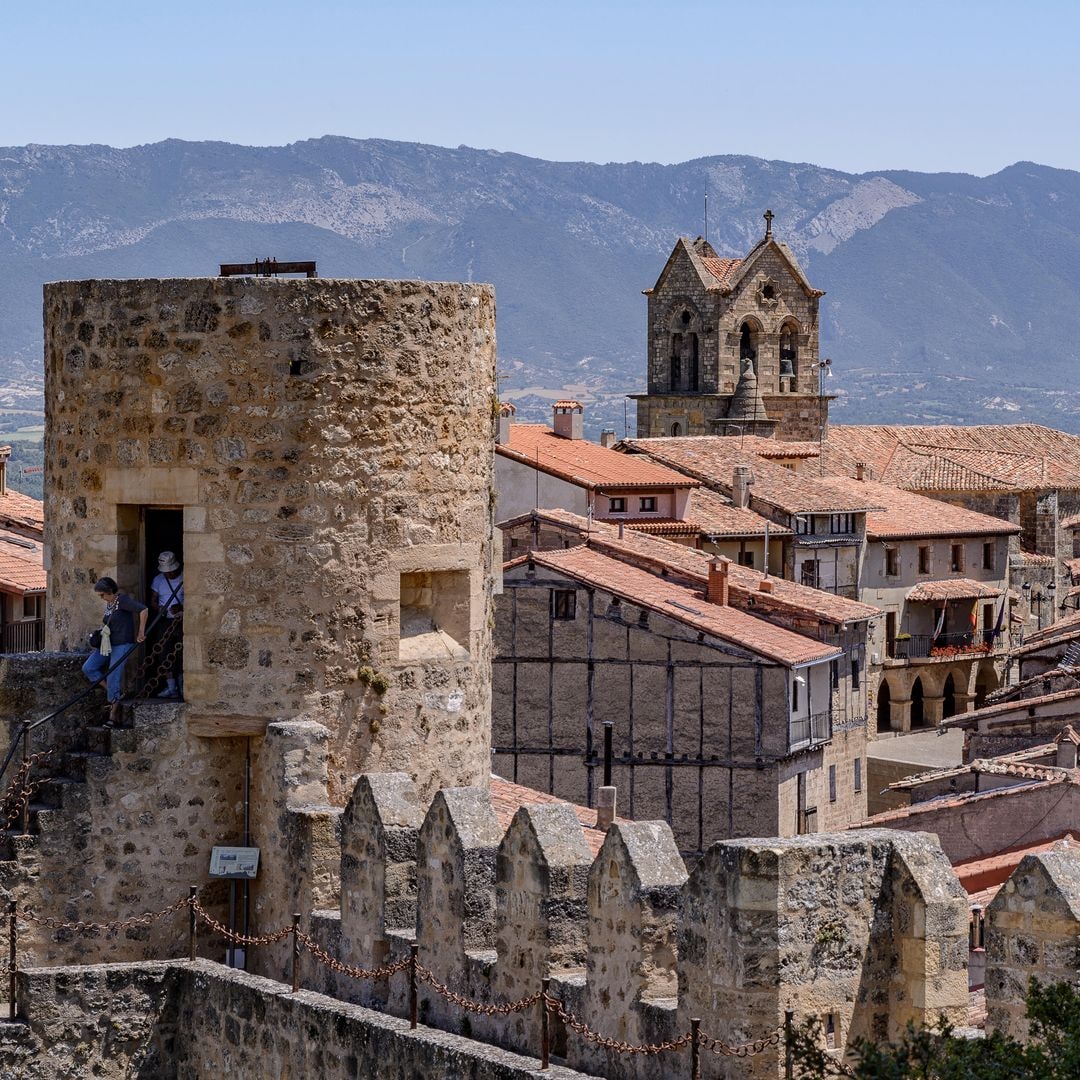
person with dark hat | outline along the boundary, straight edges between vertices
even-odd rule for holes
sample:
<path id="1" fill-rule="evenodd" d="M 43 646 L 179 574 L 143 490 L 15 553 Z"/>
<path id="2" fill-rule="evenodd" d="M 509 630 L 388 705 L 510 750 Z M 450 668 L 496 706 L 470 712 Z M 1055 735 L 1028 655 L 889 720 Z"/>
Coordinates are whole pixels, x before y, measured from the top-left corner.
<path id="1" fill-rule="evenodd" d="M 105 686 L 109 710 L 109 723 L 117 723 L 120 716 L 123 666 L 132 650 L 145 639 L 148 610 L 145 605 L 121 592 L 115 580 L 110 577 L 102 577 L 94 584 L 94 591 L 104 604 L 101 629 L 91 634 L 91 646 L 93 650 L 82 667 L 83 674 L 92 682 Z"/>

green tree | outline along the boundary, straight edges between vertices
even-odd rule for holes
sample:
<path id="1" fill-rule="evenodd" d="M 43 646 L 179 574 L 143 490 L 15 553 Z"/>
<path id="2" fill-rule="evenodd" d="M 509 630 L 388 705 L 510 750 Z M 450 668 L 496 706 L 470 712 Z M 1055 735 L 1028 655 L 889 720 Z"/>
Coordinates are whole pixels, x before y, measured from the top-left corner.
<path id="1" fill-rule="evenodd" d="M 1067 981 L 1046 985 L 1030 980 L 1025 1006 L 1030 1028 L 1030 1041 L 1024 1045 L 1011 1036 L 995 1033 L 979 1040 L 960 1036 L 943 1019 L 935 1028 L 908 1028 L 898 1043 L 881 1045 L 858 1039 L 843 1066 L 823 1052 L 819 1021 L 813 1019 L 793 1033 L 794 1075 L 802 1080 L 822 1080 L 843 1075 L 858 1080 L 1077 1080 L 1080 1076 L 1080 992 Z"/>

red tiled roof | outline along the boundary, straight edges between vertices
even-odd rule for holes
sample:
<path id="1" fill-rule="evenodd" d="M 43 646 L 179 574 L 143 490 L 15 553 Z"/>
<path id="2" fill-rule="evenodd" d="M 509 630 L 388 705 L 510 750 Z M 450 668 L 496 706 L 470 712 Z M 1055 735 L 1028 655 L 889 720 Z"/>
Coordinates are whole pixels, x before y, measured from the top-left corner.
<path id="1" fill-rule="evenodd" d="M 957 599 L 978 599 L 995 598 L 1001 596 L 1001 591 L 971 579 L 957 578 L 922 582 L 911 588 L 906 595 L 907 601 L 924 602 Z"/>
<path id="2" fill-rule="evenodd" d="M 585 840 L 593 856 L 597 855 L 606 837 L 605 831 L 596 828 L 597 810 L 574 804 L 550 794 L 510 782 L 492 774 L 490 785 L 492 803 L 501 828 L 505 831 L 516 813 L 523 806 L 565 804 L 571 807 L 582 826 Z M 620 817 L 618 821 L 627 820 Z"/>
<path id="3" fill-rule="evenodd" d="M 788 537 L 792 535 L 792 529 L 772 523 L 754 511 L 735 507 L 727 497 L 706 488 L 699 488 L 691 493 L 688 512 L 698 522 L 701 533 L 707 536 L 723 536 L 732 537 L 763 536 L 767 528 L 772 537 Z"/>
<path id="4" fill-rule="evenodd" d="M 626 528 L 653 535 L 672 536 L 689 536 L 696 537 L 699 532 L 699 526 L 695 521 L 664 518 L 622 518 L 618 519 L 605 519 L 610 522 L 620 521 Z"/>
<path id="5" fill-rule="evenodd" d="M 43 566 L 43 547 L 41 542 L 6 531 L 0 530 L 0 591 L 22 595 L 44 591 L 46 587 L 46 573 Z"/>
<path id="6" fill-rule="evenodd" d="M 856 494 L 862 490 L 866 499 L 885 509 L 868 513 L 866 527 L 867 536 L 877 540 L 928 537 L 1006 535 L 1020 533 L 1021 527 L 997 518 L 913 493 L 893 486 L 872 481 L 861 481 L 847 477 L 829 476 L 828 482 L 830 486 Z"/>
<path id="7" fill-rule="evenodd" d="M 1080 688 L 1071 688 L 1026 698 L 1015 698 L 1005 701 L 996 702 L 971 711 L 952 716 L 943 721 L 943 726 L 954 727 L 977 727 L 980 720 L 1012 712 L 1034 709 L 1045 705 L 1068 701 L 1080 697 Z M 1052 718 L 1060 721 L 1062 717 Z M 1023 717 L 1025 721 L 1029 718 Z"/>
<path id="8" fill-rule="evenodd" d="M 715 488 L 730 492 L 735 465 L 748 465 L 753 471 L 753 483 L 750 488 L 751 501 L 764 502 L 788 514 L 816 513 L 820 514 L 865 512 L 879 507 L 871 498 L 856 498 L 846 491 L 831 487 L 827 477 L 824 481 L 796 474 L 780 465 L 762 458 L 741 444 L 744 440 L 733 436 L 698 436 L 692 437 L 635 439 L 623 440 L 620 444 L 633 454 L 646 455 L 654 460 L 683 472 Z"/>
<path id="9" fill-rule="evenodd" d="M 1042 567 L 1050 567 L 1056 564 L 1054 555 L 1032 553 L 1022 550 L 1018 553 L 1025 566 Z M 1016 531 L 1020 531 L 1018 527 Z"/>
<path id="10" fill-rule="evenodd" d="M 830 428 L 826 451 L 828 471 L 854 474 L 855 462 L 864 461 L 871 465 L 875 479 L 912 490 L 966 491 L 973 490 L 1027 490 L 1055 487 L 1070 489 L 1080 488 L 1080 437 L 1035 424 L 1009 425 L 911 425 L 835 425 Z"/>
<path id="11" fill-rule="evenodd" d="M 700 257 L 700 261 L 719 287 L 726 287 L 731 281 L 744 260 L 735 258 L 705 257 Z"/>
<path id="12" fill-rule="evenodd" d="M 778 439 L 747 435 L 739 437 L 743 446 L 762 458 L 771 459 L 808 459 L 820 457 L 821 447 L 818 442 L 804 441 L 783 441 Z"/>
<path id="13" fill-rule="evenodd" d="M 1080 612 L 1074 612 L 1039 630 L 1033 631 L 1027 634 L 1025 644 L 1032 645 L 1039 643 L 1044 643 L 1071 633 L 1075 630 L 1080 630 Z"/>
<path id="14" fill-rule="evenodd" d="M 1057 837 L 1037 843 L 1008 849 L 991 855 L 957 862 L 953 866 L 961 884 L 969 894 L 971 900 L 985 908 L 1026 855 L 1050 851 L 1075 849 L 1080 841 L 1080 835 L 1071 831 L 1066 831 Z"/>
<path id="15" fill-rule="evenodd" d="M 1033 766 L 1028 764 L 1030 760 L 1054 754 L 1055 748 L 1053 743 L 1030 748 L 995 759 L 977 759 L 971 762 L 952 767 L 931 770 L 914 774 L 889 784 L 888 788 L 892 790 L 907 790 L 952 777 L 976 773 L 991 773 L 1001 775 L 1019 775 L 992 766 L 1000 766 L 1012 768 L 1032 768 L 1039 769 L 1043 767 L 1037 764 Z"/>
<path id="16" fill-rule="evenodd" d="M 583 439 L 569 439 L 556 435 L 546 424 L 510 424 L 509 442 L 496 445 L 496 453 L 516 460 L 586 488 L 691 488 L 697 486 L 697 481 L 647 460 L 637 459 Z"/>
<path id="17" fill-rule="evenodd" d="M 0 498 L 0 527 L 6 524 L 35 530 L 40 536 L 44 525 L 43 502 L 9 488 Z"/>
<path id="18" fill-rule="evenodd" d="M 670 568 L 695 585 L 703 585 L 707 582 L 709 557 L 706 553 L 653 536 L 627 531 L 621 539 L 616 526 L 595 520 L 590 524 L 586 518 L 561 509 L 544 509 L 533 512 L 537 518 L 562 528 L 575 537 L 606 553 L 651 563 L 659 570 Z M 767 594 L 761 593 L 760 584 L 767 577 L 763 572 L 736 564 L 729 564 L 729 587 L 733 607 L 745 607 L 751 598 L 764 600 L 767 595 L 770 607 L 796 614 L 804 614 L 836 625 L 867 620 L 881 614 L 878 608 L 775 576 L 768 576 L 773 590 Z M 527 515 L 503 525 L 517 523 L 526 519 Z"/>
<path id="19" fill-rule="evenodd" d="M 701 591 L 671 582 L 582 545 L 562 551 L 543 551 L 532 553 L 535 563 L 589 585 L 599 588 L 679 622 L 787 666 L 823 661 L 841 655 L 837 649 L 770 623 L 733 607 L 714 604 L 706 600 Z"/>
<path id="20" fill-rule="evenodd" d="M 558 409 L 583 409 L 583 405 L 578 401 L 570 399 L 561 399 L 554 402 L 553 408 Z"/>

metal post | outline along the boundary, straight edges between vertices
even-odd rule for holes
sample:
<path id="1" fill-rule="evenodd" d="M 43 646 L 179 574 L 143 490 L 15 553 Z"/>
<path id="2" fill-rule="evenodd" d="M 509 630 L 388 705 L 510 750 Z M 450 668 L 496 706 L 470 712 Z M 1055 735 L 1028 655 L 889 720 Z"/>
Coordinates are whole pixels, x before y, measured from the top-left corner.
<path id="1" fill-rule="evenodd" d="M 700 1018 L 691 1018 L 691 1080 L 701 1080 L 700 1059 Z"/>
<path id="2" fill-rule="evenodd" d="M 292 990 L 295 994 L 300 988 L 300 944 L 298 932 L 301 917 L 300 913 L 293 913 L 292 920 Z"/>
<path id="3" fill-rule="evenodd" d="M 17 905 L 16 900 L 12 899 L 9 904 L 9 1017 L 14 1020 L 16 1016 L 16 983 L 17 961 Z"/>
<path id="4" fill-rule="evenodd" d="M 198 887 L 194 885 L 189 886 L 189 960 L 196 961 L 197 929 L 197 915 L 195 905 L 197 901 Z"/>
<path id="5" fill-rule="evenodd" d="M 793 1024 L 794 1014 L 793 1010 L 787 1009 L 785 1013 L 784 1029 L 785 1035 L 785 1080 L 793 1080 L 794 1074 L 794 1057 Z"/>
<path id="6" fill-rule="evenodd" d="M 550 1045 L 548 997 L 549 978 L 542 978 L 541 1006 L 542 1010 L 541 1021 L 541 1034 L 542 1038 L 541 1055 L 541 1070 L 549 1069 Z"/>
<path id="7" fill-rule="evenodd" d="M 603 780 L 604 786 L 612 786 L 612 761 L 613 753 L 612 749 L 613 739 L 613 721 L 604 721 L 604 763 Z"/>
<path id="8" fill-rule="evenodd" d="M 414 1030 L 417 1026 L 418 1001 L 417 996 L 417 982 L 418 944 L 414 942 L 410 944 L 410 952 L 409 975 L 410 980 L 409 999 L 410 1028 Z"/>
<path id="9" fill-rule="evenodd" d="M 25 837 L 29 832 L 29 803 L 30 799 L 29 790 L 29 752 L 28 748 L 29 728 L 24 726 L 23 733 L 23 763 L 25 772 L 24 777 L 24 788 L 22 814 L 22 833 Z"/>

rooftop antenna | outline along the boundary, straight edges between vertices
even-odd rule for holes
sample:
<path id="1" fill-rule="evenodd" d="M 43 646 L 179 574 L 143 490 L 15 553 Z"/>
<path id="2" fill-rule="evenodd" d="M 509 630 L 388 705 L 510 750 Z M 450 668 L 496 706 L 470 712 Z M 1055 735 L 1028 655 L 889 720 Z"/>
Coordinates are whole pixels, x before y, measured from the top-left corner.
<path id="1" fill-rule="evenodd" d="M 704 195 L 704 241 L 708 244 L 708 195 L 706 191 Z"/>

